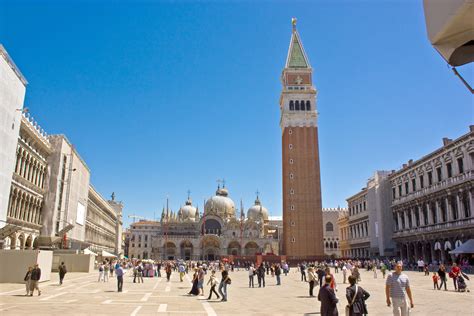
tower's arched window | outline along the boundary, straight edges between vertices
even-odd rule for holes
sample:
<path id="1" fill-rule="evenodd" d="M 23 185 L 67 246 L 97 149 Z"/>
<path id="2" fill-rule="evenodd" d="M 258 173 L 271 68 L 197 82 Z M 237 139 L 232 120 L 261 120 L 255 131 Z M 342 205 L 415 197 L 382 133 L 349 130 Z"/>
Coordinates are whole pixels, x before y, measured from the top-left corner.
<path id="1" fill-rule="evenodd" d="M 290 111 L 293 111 L 294 109 L 294 102 L 292 99 L 289 103 L 289 107 Z"/>
<path id="2" fill-rule="evenodd" d="M 326 231 L 333 231 L 333 224 L 330 222 L 329 221 L 326 225 Z"/>
<path id="3" fill-rule="evenodd" d="M 306 103 L 306 110 L 309 111 L 310 111 L 311 107 L 311 104 L 309 100 L 307 100 Z"/>
<path id="4" fill-rule="evenodd" d="M 302 111 L 305 111 L 305 101 L 303 100 L 301 100 L 300 107 Z"/>
<path id="5" fill-rule="evenodd" d="M 295 110 L 298 111 L 300 110 L 300 104 L 298 100 L 296 100 L 295 103 Z"/>

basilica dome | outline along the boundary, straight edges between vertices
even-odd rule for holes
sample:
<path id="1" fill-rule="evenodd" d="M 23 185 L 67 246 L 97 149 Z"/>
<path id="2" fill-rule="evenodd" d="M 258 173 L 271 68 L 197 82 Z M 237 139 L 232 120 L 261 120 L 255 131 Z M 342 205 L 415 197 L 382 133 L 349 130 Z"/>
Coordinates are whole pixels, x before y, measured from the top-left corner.
<path id="1" fill-rule="evenodd" d="M 228 196 L 228 190 L 224 187 L 222 188 L 217 188 L 216 195 L 207 200 L 205 204 L 205 214 L 214 214 L 223 218 L 235 217 L 235 205 L 233 201 Z"/>
<path id="2" fill-rule="evenodd" d="M 261 220 L 267 221 L 268 219 L 268 210 L 263 206 L 262 205 L 257 195 L 257 197 L 254 205 L 248 209 L 247 215 L 248 219 L 256 221 Z"/>
<path id="3" fill-rule="evenodd" d="M 195 220 L 196 216 L 197 208 L 192 205 L 192 201 L 189 197 L 184 206 L 181 207 L 178 213 L 183 220 Z"/>

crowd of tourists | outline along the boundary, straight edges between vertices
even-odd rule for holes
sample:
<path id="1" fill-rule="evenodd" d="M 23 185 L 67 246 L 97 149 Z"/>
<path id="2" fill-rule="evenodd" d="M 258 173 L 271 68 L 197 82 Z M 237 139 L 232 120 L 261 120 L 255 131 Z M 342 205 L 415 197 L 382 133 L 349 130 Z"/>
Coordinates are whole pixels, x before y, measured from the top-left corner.
<path id="1" fill-rule="evenodd" d="M 180 282 L 187 278 L 192 285 L 187 295 L 204 297 L 206 294 L 205 287 L 209 287 L 207 299 L 211 300 L 213 295 L 224 302 L 228 300 L 228 287 L 232 282 L 230 275 L 233 271 L 245 270 L 248 274 L 248 288 L 264 288 L 270 277 L 275 280 L 275 285 L 280 286 L 282 282 L 282 275 L 287 276 L 290 270 L 301 275 L 301 282 L 308 282 L 308 297 L 316 297 L 315 289 L 318 285 L 317 298 L 321 302 L 320 309 L 321 315 L 338 315 L 337 306 L 339 300 L 337 294 L 339 288 L 335 275 L 342 274 L 339 278 L 343 284 L 348 284 L 345 289 L 346 307 L 346 315 L 352 316 L 368 314 L 366 301 L 371 295 L 360 285 L 361 279 L 361 270 L 372 272 L 375 279 L 380 274 L 385 283 L 386 305 L 393 308 L 393 315 L 407 316 L 409 309 L 414 307 L 414 302 L 409 280 L 407 275 L 402 272 L 406 267 L 403 261 L 373 259 L 375 260 L 333 260 L 309 262 L 301 262 L 291 266 L 286 262 L 262 262 L 258 263 L 247 261 L 242 262 L 216 261 L 198 261 L 172 260 L 162 261 L 127 259 L 117 260 L 113 259 L 95 263 L 98 273 L 98 282 L 108 282 L 110 278 L 117 278 L 117 291 L 122 293 L 124 276 L 133 277 L 133 283 L 144 283 L 144 277 L 161 277 L 163 272 L 170 283 L 172 273 L 178 273 Z M 464 263 L 459 264 L 454 263 L 450 266 L 438 265 L 436 272 L 420 259 L 416 263 L 416 269 L 429 278 L 431 274 L 434 290 L 447 290 L 448 277 L 452 279 L 455 291 L 463 292 L 468 290 L 466 282 L 469 278 L 465 271 Z M 41 277 L 41 270 L 37 264 L 28 269 L 24 279 L 26 286 L 26 295 L 33 296 L 35 290 L 41 295 L 38 283 Z M 59 285 L 62 285 L 67 271 L 67 266 L 63 262 L 58 266 L 59 280 Z"/>

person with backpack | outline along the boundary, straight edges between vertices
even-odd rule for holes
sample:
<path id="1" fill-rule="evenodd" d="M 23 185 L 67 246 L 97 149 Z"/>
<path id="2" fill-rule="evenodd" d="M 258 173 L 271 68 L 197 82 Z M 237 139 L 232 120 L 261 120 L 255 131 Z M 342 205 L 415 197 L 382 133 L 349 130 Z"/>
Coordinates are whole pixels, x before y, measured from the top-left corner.
<path id="1" fill-rule="evenodd" d="M 348 305 L 346 307 L 346 315 L 353 316 L 358 316 L 367 315 L 368 311 L 365 302 L 370 296 L 370 294 L 357 284 L 357 278 L 351 275 L 348 278 L 350 285 L 346 290 L 346 297 L 348 301 Z"/>
<path id="2" fill-rule="evenodd" d="M 61 263 L 58 268 L 59 274 L 59 284 L 62 285 L 63 283 L 64 278 L 66 273 L 67 273 L 67 269 L 64 263 L 65 262 L 61 262 Z"/>
<path id="3" fill-rule="evenodd" d="M 104 280 L 105 283 L 104 274 L 104 266 L 102 262 L 99 263 L 99 269 L 98 267 L 99 272 L 99 276 L 98 281 L 99 282 L 102 280 Z"/>

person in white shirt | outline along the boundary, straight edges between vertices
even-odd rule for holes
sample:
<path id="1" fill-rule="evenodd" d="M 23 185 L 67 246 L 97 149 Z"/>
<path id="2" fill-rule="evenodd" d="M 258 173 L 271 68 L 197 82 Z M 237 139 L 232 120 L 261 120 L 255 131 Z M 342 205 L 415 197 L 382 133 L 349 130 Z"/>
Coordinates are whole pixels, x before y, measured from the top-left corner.
<path id="1" fill-rule="evenodd" d="M 249 277 L 249 288 L 252 287 L 254 287 L 254 277 L 256 273 L 256 271 L 253 265 L 253 263 L 249 268 L 249 275 L 248 273 Z"/>

